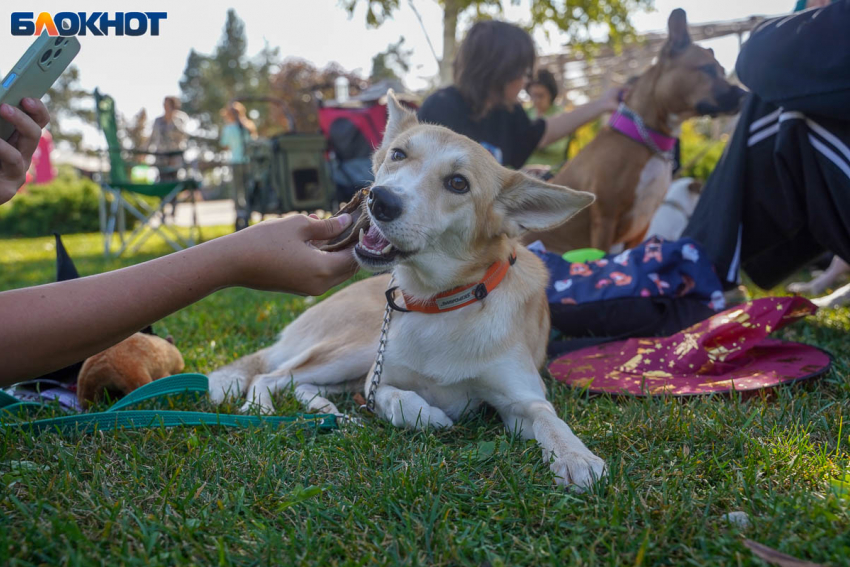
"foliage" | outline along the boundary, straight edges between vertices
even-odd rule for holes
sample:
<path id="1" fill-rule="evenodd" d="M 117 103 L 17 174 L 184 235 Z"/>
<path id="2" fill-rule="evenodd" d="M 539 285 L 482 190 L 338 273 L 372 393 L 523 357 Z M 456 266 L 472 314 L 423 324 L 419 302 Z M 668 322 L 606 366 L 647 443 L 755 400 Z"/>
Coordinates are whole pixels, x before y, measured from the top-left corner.
<path id="1" fill-rule="evenodd" d="M 689 120 L 683 124 L 680 137 L 681 157 L 681 168 L 677 175 L 684 177 L 691 177 L 705 181 L 714 169 L 721 156 L 728 138 L 728 134 L 723 134 L 719 140 L 713 139 L 701 130 L 699 120 Z M 568 158 L 573 159 L 596 135 L 602 127 L 601 121 L 597 120 L 581 127 L 576 131 L 571 140 Z"/>
<path id="2" fill-rule="evenodd" d="M 38 185 L 28 185 L 9 203 L 0 208 L 0 235 L 9 236 L 40 236 L 58 232 L 62 234 L 97 231 L 99 227 L 99 186 L 89 179 L 70 174 L 64 173 L 49 183 Z"/>
<path id="3" fill-rule="evenodd" d="M 211 55 L 202 54 L 192 49 L 189 54 L 180 83 L 184 111 L 199 120 L 201 128 L 212 134 L 224 123 L 219 113 L 231 100 L 243 97 L 267 96 L 270 88 L 270 78 L 277 69 L 280 50 L 266 44 L 259 54 L 253 58 L 248 57 L 246 51 L 247 42 L 244 23 L 233 9 L 229 9 L 221 38 Z M 267 106 L 259 105 L 253 110 L 251 117 L 257 124 L 261 133 L 280 129 L 280 117 L 275 117 Z"/>
<path id="4" fill-rule="evenodd" d="M 351 94 L 357 94 L 367 84 L 361 76 L 347 71 L 335 62 L 321 69 L 302 59 L 288 58 L 281 64 L 278 72 L 271 79 L 271 95 L 285 102 L 294 119 L 296 130 L 300 132 L 315 132 L 319 131 L 317 108 L 322 100 L 334 99 L 335 80 L 342 75 L 349 80 Z"/>
<path id="5" fill-rule="evenodd" d="M 0 441 L 0 565 L 166 565 L 765 565 L 745 548 L 742 536 L 815 563 L 846 566 L 850 550 L 850 501 L 836 490 L 849 467 L 847 409 L 850 405 L 850 356 L 846 347 L 850 309 L 827 310 L 782 332 L 783 337 L 825 347 L 836 356 L 832 373 L 814 383 L 781 388 L 767 395 L 692 398 L 687 400 L 592 397 L 547 379 L 553 406 L 587 445 L 607 460 L 610 477 L 586 493 L 557 489 L 536 445 L 508 435 L 493 413 L 474 414 L 444 432 L 412 432 L 370 418 L 332 434 L 319 435 L 266 428 L 235 430 L 210 427 L 160 428 L 67 437 L 1 432 Z M 166 318 L 154 326 L 160 336 L 173 335 L 190 371 L 205 372 L 272 343 L 279 331 L 313 301 L 288 295 L 228 288 Z M 6 241 L 0 247 L 0 290 L 53 281 L 55 252 L 51 238 Z M 141 256 L 104 261 L 99 234 L 69 236 L 64 242 L 82 275 L 92 274 L 146 260 L 169 250 L 154 238 L 145 243 Z M 206 400 L 174 398 L 156 408 L 215 412 Z M 300 411 L 292 393 L 276 395 L 276 414 L 287 415 Z M 744 510 L 753 525 L 747 530 L 728 524 L 721 516 Z M 340 410 L 356 414 L 356 404 L 349 395 L 336 395 Z M 219 408 L 224 412 L 237 412 L 240 401 Z"/>
<path id="6" fill-rule="evenodd" d="M 272 96 L 283 101 L 286 112 L 278 105 L 259 101 L 243 100 L 262 137 L 289 130 L 288 117 L 293 117 L 296 131 L 313 132 L 319 130 L 316 112 L 317 99 L 333 97 L 334 80 L 341 75 L 348 77 L 355 95 L 363 85 L 362 77 L 348 72 L 335 63 L 321 70 L 301 59 L 291 59 L 281 62 L 278 48 L 273 48 L 267 43 L 258 55 L 249 58 L 246 52 L 245 26 L 234 10 L 230 8 L 220 41 L 211 55 L 205 55 L 194 50 L 190 51 L 180 83 L 184 110 L 200 121 L 201 126 L 209 135 L 209 144 L 215 145 L 215 133 L 224 124 L 220 112 L 231 100 Z"/>
<path id="7" fill-rule="evenodd" d="M 62 125 L 70 118 L 76 118 L 89 125 L 96 126 L 93 95 L 94 94 L 81 88 L 79 68 L 71 64 L 60 76 L 48 92 L 45 103 L 51 116 L 51 120 L 49 128 L 55 142 L 68 141 L 75 149 L 79 149 L 82 138 L 82 133 L 78 131 L 67 131 Z"/>
<path id="8" fill-rule="evenodd" d="M 146 111 L 143 107 L 131 120 L 127 120 L 123 114 L 117 112 L 118 130 L 118 136 L 125 148 L 130 149 L 143 149 L 147 140 L 147 116 Z M 143 163 L 145 155 L 140 154 L 131 155 L 125 156 L 125 160 L 137 163 Z"/>
<path id="9" fill-rule="evenodd" d="M 382 80 L 396 80 L 401 81 L 403 77 L 410 69 L 410 57 L 414 51 L 404 49 L 403 45 L 405 41 L 405 37 L 400 37 L 396 43 L 391 43 L 386 50 L 375 55 L 372 59 L 372 68 L 369 79 L 373 84 Z"/>
<path id="10" fill-rule="evenodd" d="M 681 166 L 680 175 L 684 177 L 691 177 L 705 181 L 715 168 L 722 154 L 729 137 L 729 134 L 723 134 L 719 140 L 713 139 L 699 131 L 698 121 L 692 120 L 683 124 L 680 138 L 681 152 Z"/>
<path id="11" fill-rule="evenodd" d="M 607 31 L 607 43 L 617 48 L 625 41 L 634 37 L 634 29 L 629 16 L 636 11 L 650 9 L 655 0 L 509 0 L 514 5 L 528 5 L 532 17 L 524 26 L 530 29 L 552 23 L 558 31 L 563 33 L 571 46 L 582 51 L 591 51 L 595 44 L 591 34 L 601 28 Z M 503 15 L 503 0 L 438 0 L 444 11 L 443 21 L 444 29 L 444 51 L 440 62 L 441 72 L 444 82 L 450 74 L 448 70 L 454 58 L 456 47 L 456 32 L 458 16 L 466 14 L 476 19 L 497 17 Z M 341 5 L 352 15 L 359 4 L 366 4 L 366 26 L 379 27 L 400 7 L 400 0 L 340 0 Z"/>
<path id="12" fill-rule="evenodd" d="M 601 27 L 607 32 L 607 44 L 618 47 L 626 41 L 634 38 L 634 30 L 630 17 L 635 12 L 652 8 L 654 0 L 511 0 L 513 5 L 528 4 L 531 11 L 531 19 L 530 23 L 532 27 L 551 23 L 568 38 L 569 43 L 572 47 L 586 50 L 591 48 L 595 43 L 591 36 L 591 32 Z"/>

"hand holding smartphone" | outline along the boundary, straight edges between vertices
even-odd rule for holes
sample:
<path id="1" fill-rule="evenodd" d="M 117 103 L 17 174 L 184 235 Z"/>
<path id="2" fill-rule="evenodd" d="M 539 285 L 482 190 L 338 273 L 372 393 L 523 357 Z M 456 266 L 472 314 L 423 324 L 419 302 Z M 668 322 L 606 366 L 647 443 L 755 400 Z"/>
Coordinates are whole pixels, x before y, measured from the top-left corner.
<path id="1" fill-rule="evenodd" d="M 41 99 L 71 62 L 80 50 L 79 40 L 72 36 L 62 36 L 50 37 L 46 32 L 39 36 L 12 69 L 0 83 L 0 104 L 4 103 L 21 109 L 21 100 L 26 97 L 37 99 Z M 0 139 L 8 140 L 14 132 L 14 126 L 0 116 Z"/>

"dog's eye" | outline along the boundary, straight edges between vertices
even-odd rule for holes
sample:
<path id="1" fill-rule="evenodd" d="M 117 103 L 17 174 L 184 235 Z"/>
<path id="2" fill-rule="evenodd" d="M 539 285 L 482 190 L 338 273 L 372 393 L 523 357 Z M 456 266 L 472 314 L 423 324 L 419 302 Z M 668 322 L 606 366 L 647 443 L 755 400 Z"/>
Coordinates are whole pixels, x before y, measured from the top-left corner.
<path id="1" fill-rule="evenodd" d="M 397 148 L 390 151 L 390 157 L 391 161 L 400 161 L 406 158 L 407 156 L 405 152 Z"/>
<path id="2" fill-rule="evenodd" d="M 445 183 L 446 188 L 451 191 L 457 193 L 465 193 L 469 191 L 469 183 L 467 179 L 461 175 L 453 175 L 446 178 Z"/>
<path id="3" fill-rule="evenodd" d="M 717 75 L 717 69 L 715 65 L 710 64 L 702 67 L 701 66 L 701 71 L 702 71 L 711 77 L 716 77 Z"/>

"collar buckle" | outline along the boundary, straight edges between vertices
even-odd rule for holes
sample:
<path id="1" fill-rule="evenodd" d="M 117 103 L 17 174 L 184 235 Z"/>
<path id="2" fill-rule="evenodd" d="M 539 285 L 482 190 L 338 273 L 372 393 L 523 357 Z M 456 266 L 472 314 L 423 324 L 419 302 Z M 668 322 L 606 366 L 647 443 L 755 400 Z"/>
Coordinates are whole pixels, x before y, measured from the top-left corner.
<path id="1" fill-rule="evenodd" d="M 410 310 L 399 306 L 395 303 L 394 296 L 394 292 L 398 289 L 398 285 L 387 289 L 385 293 L 386 298 L 388 306 L 392 309 L 396 311 L 403 312 L 410 312 Z"/>

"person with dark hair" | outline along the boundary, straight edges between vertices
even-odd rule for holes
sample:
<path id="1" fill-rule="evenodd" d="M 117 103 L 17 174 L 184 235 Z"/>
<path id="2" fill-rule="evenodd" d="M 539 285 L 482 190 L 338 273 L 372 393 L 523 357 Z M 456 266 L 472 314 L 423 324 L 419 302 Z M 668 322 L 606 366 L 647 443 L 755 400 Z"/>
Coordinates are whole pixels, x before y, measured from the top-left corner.
<path id="1" fill-rule="evenodd" d="M 532 102 L 532 106 L 526 110 L 530 120 L 555 116 L 563 111 L 554 103 L 558 95 L 558 86 L 554 75 L 548 69 L 540 69 L 525 88 Z M 539 148 L 533 152 L 528 161 L 531 164 L 549 167 L 549 173 L 554 174 L 566 160 L 570 138 L 563 138 L 547 146 Z"/>
<path id="2" fill-rule="evenodd" d="M 600 98 L 569 112 L 532 120 L 527 115 L 517 99 L 525 84 L 533 75 L 536 55 L 532 38 L 520 27 L 501 21 L 484 21 L 474 24 L 461 44 L 453 65 L 453 85 L 435 92 L 425 100 L 419 112 L 419 119 L 424 122 L 445 126 L 482 144 L 504 165 L 517 169 L 524 165 L 534 150 L 544 147 L 569 135 L 579 127 L 606 112 L 613 112 L 618 107 L 618 89 L 610 89 Z"/>

